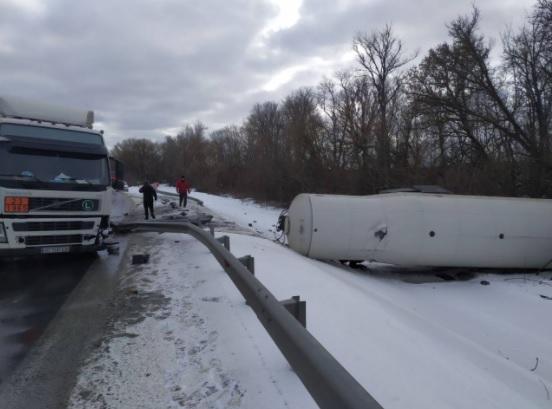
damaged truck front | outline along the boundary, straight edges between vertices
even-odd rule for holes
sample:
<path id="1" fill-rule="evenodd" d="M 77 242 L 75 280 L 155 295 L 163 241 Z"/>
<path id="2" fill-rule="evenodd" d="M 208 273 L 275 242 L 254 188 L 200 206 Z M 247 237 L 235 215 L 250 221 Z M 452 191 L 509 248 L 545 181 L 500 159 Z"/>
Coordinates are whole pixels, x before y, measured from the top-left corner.
<path id="1" fill-rule="evenodd" d="M 93 129 L 93 111 L 81 111 L 36 103 L 10 97 L 0 97 L 0 256 L 35 254 L 47 254 L 92 251 L 100 249 L 108 228 L 111 202 L 110 174 L 107 149 L 105 145 L 102 132 Z"/>

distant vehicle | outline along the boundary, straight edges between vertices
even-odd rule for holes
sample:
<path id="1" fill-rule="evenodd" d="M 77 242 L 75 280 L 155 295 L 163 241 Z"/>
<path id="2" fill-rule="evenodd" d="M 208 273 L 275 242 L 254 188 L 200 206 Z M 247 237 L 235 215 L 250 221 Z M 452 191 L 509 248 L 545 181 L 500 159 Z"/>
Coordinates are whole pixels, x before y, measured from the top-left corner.
<path id="1" fill-rule="evenodd" d="M 93 129 L 93 111 L 81 111 L 43 104 L 12 97 L 0 97 L 0 160 L 2 164 L 0 178 L 0 256 L 11 255 L 42 254 L 94 251 L 103 247 L 103 239 L 107 233 L 111 206 L 111 189 L 108 155 L 102 132 Z"/>
<path id="2" fill-rule="evenodd" d="M 435 193 L 397 192 L 365 196 L 301 194 L 294 199 L 282 224 L 290 247 L 296 251 L 311 258 L 331 260 L 374 261 L 410 267 L 424 266 L 437 267 L 518 268 L 542 269 L 552 266 L 552 200 L 498 197 L 469 196 Z"/>
<path id="3" fill-rule="evenodd" d="M 119 160 L 113 157 L 109 157 L 109 162 L 111 174 L 111 182 L 113 189 L 118 190 L 128 191 L 128 185 L 124 179 L 123 181 L 124 175 L 124 164 Z"/>

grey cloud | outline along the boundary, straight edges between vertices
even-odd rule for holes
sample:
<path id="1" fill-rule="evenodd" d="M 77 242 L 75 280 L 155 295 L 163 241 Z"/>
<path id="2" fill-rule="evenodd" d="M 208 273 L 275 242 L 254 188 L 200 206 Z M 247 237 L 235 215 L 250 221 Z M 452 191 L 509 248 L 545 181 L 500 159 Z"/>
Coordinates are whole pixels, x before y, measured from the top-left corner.
<path id="1" fill-rule="evenodd" d="M 251 48 L 257 35 L 277 11 L 274 6 L 255 0 L 205 0 L 196 2 L 176 0 L 101 0 L 86 2 L 70 0 L 50 0 L 45 3 L 44 13 L 29 13 L 0 0 L 0 75 L 3 92 L 97 110 L 97 119 L 106 127 L 106 139 L 112 144 L 126 136 L 163 138 L 163 129 L 172 128 L 200 119 L 212 129 L 226 124 L 239 123 L 248 113 L 255 102 L 279 100 L 296 87 L 316 84 L 321 78 L 319 66 L 306 67 L 287 84 L 273 92 L 262 91 L 262 86 L 273 75 L 289 66 L 306 65 L 315 57 L 328 61 L 330 68 L 337 65 L 338 54 L 350 49 L 353 36 L 358 31 L 370 31 L 391 22 L 409 50 L 431 46 L 446 39 L 445 23 L 459 14 L 470 12 L 471 0 L 448 2 L 426 0 L 414 2 L 403 0 L 359 2 L 339 7 L 331 0 L 304 0 L 301 11 L 301 18 L 295 26 L 272 35 L 267 41 L 267 50 Z M 531 3 L 505 5 L 498 0 L 480 1 L 484 24 L 497 38 L 504 25 L 522 19 L 523 9 L 530 9 Z"/>
<path id="2" fill-rule="evenodd" d="M 3 92 L 49 100 L 53 99 L 77 106 L 97 108 L 99 120 L 121 130 L 134 129 L 153 130 L 174 125 L 181 117 L 192 116 L 194 112 L 205 110 L 227 89 L 233 92 L 234 85 L 243 74 L 242 57 L 254 35 L 274 12 L 270 7 L 258 6 L 258 2 L 242 0 L 229 2 L 205 1 L 193 3 L 177 1 L 155 2 L 142 1 L 92 2 L 57 1 L 49 3 L 45 15 L 31 18 L 1 2 L 0 16 L 3 31 L 11 34 L 2 38 L 13 51 L 0 53 L 0 75 L 4 78 Z"/>
<path id="3" fill-rule="evenodd" d="M 403 40 L 407 52 L 413 53 L 417 50 L 425 51 L 431 47 L 447 39 L 447 31 L 446 24 L 458 16 L 470 13 L 473 4 L 473 0 L 451 1 L 427 0 L 410 1 L 402 0 L 383 0 L 353 4 L 346 8 L 337 9 L 334 1 L 305 0 L 303 4 L 303 18 L 301 23 L 274 36 L 271 46 L 280 50 L 284 53 L 291 54 L 288 58 L 322 54 L 330 51 L 337 46 L 347 44 L 351 47 L 353 38 L 358 32 L 369 32 L 380 29 L 387 24 L 392 24 L 397 35 Z M 506 5 L 500 0 L 475 1 L 482 13 L 482 23 L 485 33 L 498 38 L 508 23 L 516 23 L 523 19 L 524 11 L 530 9 L 533 1 L 526 0 Z"/>

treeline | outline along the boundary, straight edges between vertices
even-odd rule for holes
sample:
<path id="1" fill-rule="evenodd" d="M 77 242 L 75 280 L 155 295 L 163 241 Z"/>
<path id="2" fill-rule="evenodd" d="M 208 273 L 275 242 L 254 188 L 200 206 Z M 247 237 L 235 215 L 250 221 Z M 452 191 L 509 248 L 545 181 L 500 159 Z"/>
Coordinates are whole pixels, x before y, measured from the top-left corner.
<path id="1" fill-rule="evenodd" d="M 241 126 L 231 126 L 209 133 L 201 123 L 186 127 L 176 136 L 169 136 L 159 143 L 143 139 L 127 139 L 115 146 L 113 154 L 125 163 L 132 181 L 152 180 L 173 181 L 177 175 L 185 174 L 195 187 L 203 190 L 252 196 L 258 199 L 286 202 L 299 192 L 370 194 L 385 188 L 409 186 L 419 184 L 437 184 L 459 193 L 544 197 L 552 196 L 552 158 L 550 145 L 552 121 L 552 0 L 538 0 L 522 29 L 507 32 L 502 36 L 503 53 L 492 58 L 490 42 L 481 34 L 479 12 L 475 7 L 470 15 L 460 17 L 448 24 L 449 39 L 429 51 L 416 66 L 413 61 L 416 56 L 407 54 L 389 26 L 380 31 L 356 35 L 352 45 L 357 57 L 355 66 L 324 81 L 317 87 L 296 90 L 280 102 L 263 102 L 255 105 Z"/>

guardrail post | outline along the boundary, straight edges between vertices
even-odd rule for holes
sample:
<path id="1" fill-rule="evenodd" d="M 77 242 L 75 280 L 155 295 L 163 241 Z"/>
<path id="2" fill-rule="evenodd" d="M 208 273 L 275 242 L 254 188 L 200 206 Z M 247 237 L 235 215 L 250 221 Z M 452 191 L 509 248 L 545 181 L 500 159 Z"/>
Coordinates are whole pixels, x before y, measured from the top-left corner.
<path id="1" fill-rule="evenodd" d="M 254 257 L 250 255 L 248 255 L 238 258 L 239 262 L 240 261 L 254 276 L 255 274 Z"/>
<path id="2" fill-rule="evenodd" d="M 229 236 L 225 236 L 227 235 L 216 238 L 217 241 L 222 244 L 226 249 L 226 250 L 230 251 L 230 240 Z"/>
<path id="3" fill-rule="evenodd" d="M 289 299 L 285 300 L 279 302 L 301 323 L 306 329 L 306 301 L 301 301 L 299 296 L 293 296 Z"/>
<path id="4" fill-rule="evenodd" d="M 238 259 L 247 269 L 252 275 L 255 275 L 254 258 L 254 257 L 250 255 L 248 255 L 238 258 Z M 244 300 L 246 305 L 250 305 L 248 301 Z"/>
<path id="5" fill-rule="evenodd" d="M 209 230 L 212 237 L 215 237 L 215 230 L 213 225 L 209 225 Z"/>

